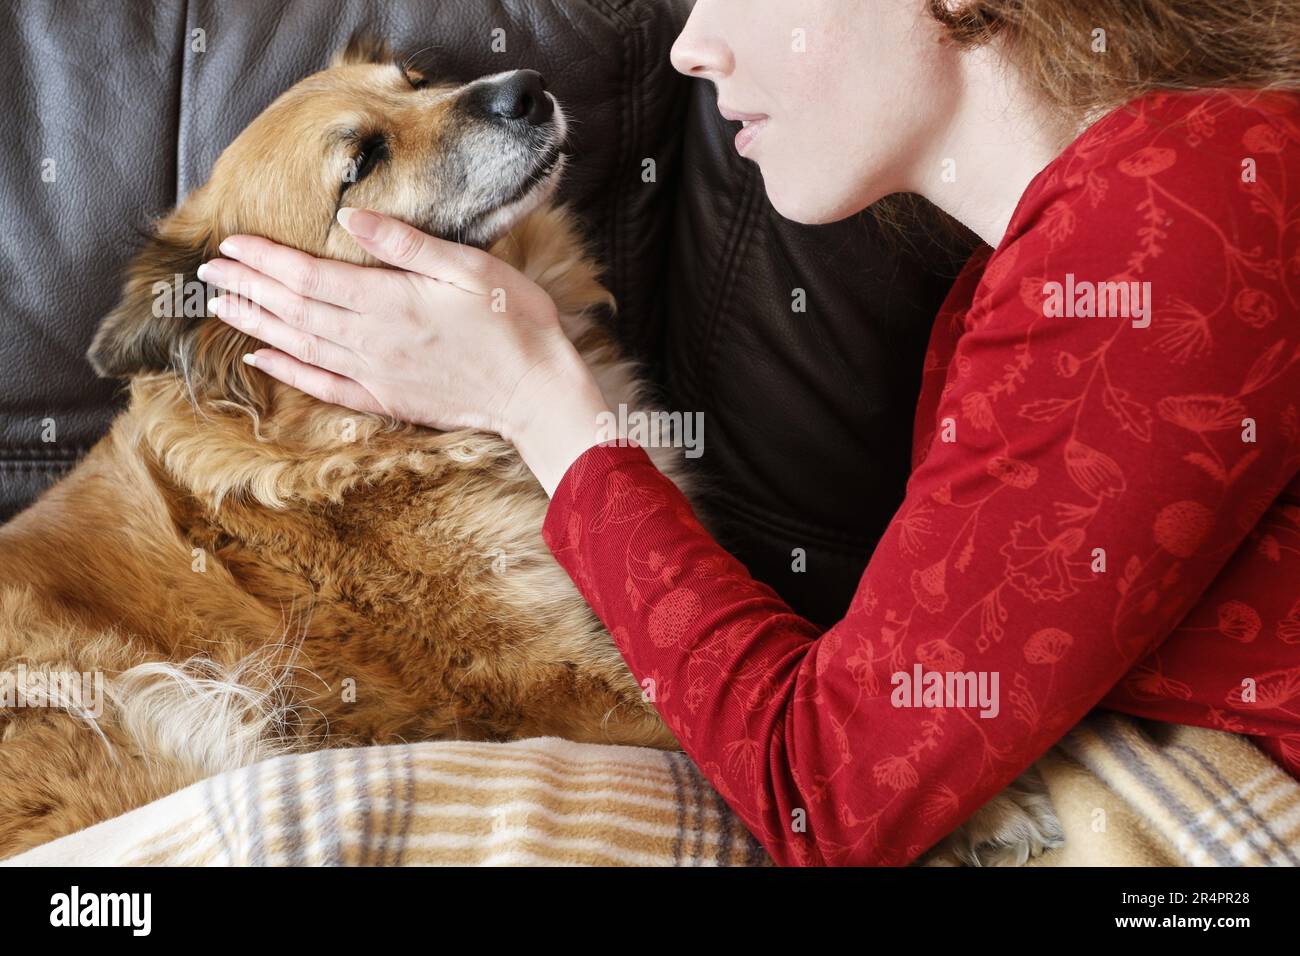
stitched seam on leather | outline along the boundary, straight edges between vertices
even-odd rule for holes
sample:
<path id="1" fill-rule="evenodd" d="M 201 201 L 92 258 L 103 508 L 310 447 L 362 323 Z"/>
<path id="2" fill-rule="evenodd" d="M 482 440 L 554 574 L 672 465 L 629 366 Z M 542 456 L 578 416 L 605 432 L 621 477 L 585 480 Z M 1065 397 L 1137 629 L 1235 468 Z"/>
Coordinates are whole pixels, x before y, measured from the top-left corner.
<path id="1" fill-rule="evenodd" d="M 620 150 L 618 169 L 615 216 L 618 226 L 616 240 L 619 288 L 627 291 L 629 286 L 628 265 L 629 254 L 627 233 L 629 222 L 626 206 L 629 200 L 628 194 L 632 155 L 635 143 L 641 142 L 641 116 L 636 88 L 641 69 L 641 30 L 638 24 L 624 32 L 624 78 L 623 93 L 627 107 L 625 112 L 629 129 Z M 628 319 L 624 316 L 618 324 L 625 325 Z"/>
<path id="2" fill-rule="evenodd" d="M 77 458 L 90 449 L 89 445 L 51 447 L 41 446 L 16 446 L 0 449 L 0 460 L 68 460 Z"/>
<path id="3" fill-rule="evenodd" d="M 44 470 L 67 471 L 76 463 L 71 461 L 12 461 L 0 460 L 0 472 L 4 471 L 25 472 Z"/>
<path id="4" fill-rule="evenodd" d="M 657 0 L 589 0 L 592 9 L 617 30 L 625 42 L 625 64 L 631 61 L 631 69 L 624 87 L 628 95 L 629 109 L 622 111 L 630 116 L 632 129 L 638 134 L 636 138 L 627 137 L 628 143 L 650 144 L 642 101 L 632 93 L 639 88 L 648 53 L 652 49 L 653 5 Z M 641 280 L 636 286 L 638 312 L 628 313 L 621 301 L 615 321 L 618 328 L 635 337 L 629 327 L 649 323 L 655 330 L 649 354 L 641 356 L 641 360 L 658 371 L 660 378 L 666 375 L 667 323 L 662 314 L 663 303 L 662 292 L 645 293 L 647 283 Z M 625 216 L 618 229 L 611 229 L 611 268 L 617 288 L 627 290 L 629 252 L 625 241 L 631 221 Z M 629 150 L 627 156 L 620 156 L 619 169 L 627 168 L 618 180 L 619 191 L 612 220 L 624 213 L 624 200 L 632 186 L 630 178 L 636 158 Z M 669 200 L 669 212 L 665 235 L 671 238 L 674 232 L 676 205 L 676 193 Z M 678 150 L 684 150 L 684 134 L 679 129 Z M 686 111 L 682 109 L 682 124 L 684 128 Z M 631 24 L 633 29 L 622 29 L 622 24 Z M 668 257 L 665 253 L 664 266 L 668 266 Z"/>
<path id="5" fill-rule="evenodd" d="M 581 40 L 591 55 L 595 56 L 600 54 L 604 51 L 592 41 L 581 27 L 577 19 L 565 7 L 564 3 L 559 0 L 552 0 L 552 8 L 570 27 L 574 36 Z M 608 25 L 617 29 L 618 27 L 610 18 L 601 11 L 595 10 L 596 15 L 603 17 Z M 519 21 L 512 20 L 513 24 L 520 25 Z M 590 6 L 592 0 L 587 0 Z"/>
<path id="6" fill-rule="evenodd" d="M 621 59 L 620 92 L 619 101 L 623 107 L 619 110 L 620 136 L 615 168 L 614 198 L 609 207 L 607 228 L 610 239 L 610 261 L 607 269 L 613 277 L 611 284 L 615 290 L 624 289 L 626 273 L 622 215 L 625 187 L 623 172 L 631 138 L 629 128 L 632 110 L 627 106 L 633 99 L 629 64 L 633 49 L 633 35 L 637 32 L 624 15 L 624 11 L 613 7 L 604 0 L 590 0 L 589 7 L 615 31 L 622 43 L 623 55 Z M 621 322 L 626 319 L 620 303 L 616 321 Z"/>
<path id="7" fill-rule="evenodd" d="M 712 345 L 716 326 L 720 320 L 715 301 L 703 303 L 704 307 L 697 315 L 704 317 L 706 323 L 702 336 L 700 355 L 706 359 Z M 685 364 L 685 375 L 680 377 L 686 381 L 688 393 L 693 404 L 701 404 L 699 383 L 702 361 Z M 735 233 L 734 226 L 729 225 L 724 238 L 720 260 L 717 267 L 720 271 L 725 268 Z M 740 218 L 744 206 L 745 196 L 743 191 L 740 201 L 737 205 L 735 216 Z M 725 272 L 724 281 L 717 284 L 715 288 L 720 298 L 722 288 L 725 284 Z M 690 122 L 689 108 L 686 122 Z"/>
<path id="8" fill-rule="evenodd" d="M 703 357 L 697 368 L 703 372 L 706 381 L 714 381 L 713 371 L 717 356 L 721 330 L 731 313 L 724 307 L 724 303 L 730 301 L 737 274 L 737 268 L 743 248 L 747 245 L 749 236 L 748 228 L 752 222 L 756 191 L 755 186 L 757 176 L 747 174 L 736 216 L 731 225 L 723 249 L 723 255 L 718 267 L 722 277 L 716 286 L 716 292 L 703 314 L 714 318 L 707 329 L 701 352 Z M 692 394 L 698 397 L 698 374 L 691 374 Z"/>
<path id="9" fill-rule="evenodd" d="M 175 120 L 176 140 L 173 155 L 174 164 L 173 175 L 173 205 L 181 203 L 182 179 L 182 155 L 186 138 L 185 115 L 185 96 L 189 50 L 189 45 L 185 42 L 188 35 L 190 0 L 183 0 L 180 24 L 179 48 L 181 53 L 175 94 L 177 114 Z"/>
<path id="10" fill-rule="evenodd" d="M 610 0 L 589 0 L 589 4 L 597 9 L 597 13 L 605 18 L 607 24 L 616 28 L 626 24 L 624 15 L 629 6 L 635 7 L 638 0 L 621 0 L 621 5 Z"/>
<path id="11" fill-rule="evenodd" d="M 639 31 L 635 29 L 623 30 L 624 48 L 622 86 L 622 97 L 624 104 L 624 138 L 620 146 L 616 180 L 614 217 L 616 225 L 615 234 L 615 247 L 617 251 L 617 266 L 618 288 L 628 291 L 628 281 L 627 217 L 626 212 L 629 162 L 637 136 L 639 118 L 636 109 L 635 80 L 639 63 L 637 56 L 638 46 L 636 39 Z"/>

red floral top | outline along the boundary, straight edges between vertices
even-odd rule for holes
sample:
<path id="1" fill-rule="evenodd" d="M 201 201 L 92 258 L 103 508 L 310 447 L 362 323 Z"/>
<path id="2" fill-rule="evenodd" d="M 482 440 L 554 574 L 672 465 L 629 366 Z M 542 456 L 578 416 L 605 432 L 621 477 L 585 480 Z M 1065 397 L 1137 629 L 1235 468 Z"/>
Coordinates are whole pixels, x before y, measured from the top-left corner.
<path id="1" fill-rule="evenodd" d="M 914 467 L 905 499 L 870 560 L 844 619 L 824 633 L 798 616 L 708 536 L 679 492 L 637 447 L 596 446 L 577 458 L 557 488 L 543 529 L 547 542 L 601 619 L 689 755 L 780 864 L 901 864 L 912 861 L 1018 775 L 1093 707 L 1251 734 L 1294 774 L 1300 767 L 1300 133 L 1300 98 L 1285 94 L 1152 94 L 1098 121 L 1029 184 L 998 250 L 981 249 L 964 268 L 935 324 L 916 421 Z"/>

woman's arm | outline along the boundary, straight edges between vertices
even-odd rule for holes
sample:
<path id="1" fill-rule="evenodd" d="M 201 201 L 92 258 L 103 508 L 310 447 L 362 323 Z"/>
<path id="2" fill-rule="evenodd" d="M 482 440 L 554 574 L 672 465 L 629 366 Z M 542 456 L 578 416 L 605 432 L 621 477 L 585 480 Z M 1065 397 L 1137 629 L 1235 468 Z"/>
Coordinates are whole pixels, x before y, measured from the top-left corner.
<path id="1" fill-rule="evenodd" d="M 578 459 L 557 488 L 545 525 L 546 540 L 613 635 L 629 666 L 692 758 L 779 863 L 900 864 L 914 859 L 1010 782 L 1100 700 L 1186 614 L 1296 467 L 1294 446 L 1277 438 L 1258 448 L 1243 447 L 1236 432 L 1205 437 L 1143 413 L 1169 399 L 1168 414 L 1209 390 L 1236 388 L 1255 360 L 1250 352 L 1220 353 L 1216 369 L 1164 374 L 1094 354 L 1116 325 L 1039 328 L 1028 339 L 1034 359 L 1048 366 L 1057 350 L 1093 358 L 1051 396 L 1032 382 L 1013 397 L 989 398 L 1008 378 L 1007 328 L 976 333 L 959 357 L 964 373 L 939 410 L 965 437 L 949 445 L 937 434 L 900 510 L 869 563 L 846 617 L 824 634 L 802 620 L 707 535 L 678 491 L 638 448 L 595 447 Z M 970 676 L 963 688 L 990 692 L 983 700 L 927 699 L 913 679 L 918 665 L 927 674 Z M 1249 404 L 1262 429 L 1280 436 L 1283 396 L 1300 388 L 1293 371 Z M 1214 454 L 1241 475 L 1221 496 L 1189 455 Z M 1049 416 L 1047 403 L 1082 402 L 1081 415 Z M 1226 684 L 1242 679 L 1232 671 L 1232 648 L 1222 648 Z M 1140 433 L 1125 432 L 1115 415 L 1140 416 Z M 1107 410 L 1120 394 L 1125 408 Z"/>

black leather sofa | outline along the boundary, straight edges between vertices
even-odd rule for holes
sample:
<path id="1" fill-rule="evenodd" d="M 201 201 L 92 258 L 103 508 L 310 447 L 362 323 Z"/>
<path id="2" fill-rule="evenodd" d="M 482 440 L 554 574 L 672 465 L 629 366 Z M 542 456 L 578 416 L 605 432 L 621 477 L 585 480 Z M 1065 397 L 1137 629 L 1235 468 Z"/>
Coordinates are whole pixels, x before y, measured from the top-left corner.
<path id="1" fill-rule="evenodd" d="M 802 227 L 783 221 L 767 205 L 756 168 L 737 157 L 730 143 L 736 127 L 718 117 L 713 87 L 681 78 L 669 67 L 668 50 L 689 11 L 690 0 L 130 0 L 12 0 L 0 6 L 0 59 L 6 64 L 0 170 L 0 515 L 11 516 L 71 466 L 101 436 L 121 400 L 120 383 L 96 379 L 83 356 L 99 319 L 115 300 L 121 270 L 151 219 L 200 182 L 226 143 L 282 89 L 318 68 L 362 26 L 460 80 L 523 65 L 539 69 L 575 119 L 573 161 L 562 196 L 581 213 L 620 305 L 616 332 L 652 369 L 670 409 L 705 412 L 706 516 L 724 544 L 806 616 L 827 625 L 841 615 L 877 538 L 902 497 L 915 398 L 929 325 L 955 269 L 924 231 L 900 238 L 883 235 L 869 215 L 829 227 Z M 807 312 L 791 311 L 794 289 L 806 290 Z M 500 28 L 507 51 L 493 53 L 492 30 Z M 792 570 L 795 548 L 806 553 L 806 571 Z"/>

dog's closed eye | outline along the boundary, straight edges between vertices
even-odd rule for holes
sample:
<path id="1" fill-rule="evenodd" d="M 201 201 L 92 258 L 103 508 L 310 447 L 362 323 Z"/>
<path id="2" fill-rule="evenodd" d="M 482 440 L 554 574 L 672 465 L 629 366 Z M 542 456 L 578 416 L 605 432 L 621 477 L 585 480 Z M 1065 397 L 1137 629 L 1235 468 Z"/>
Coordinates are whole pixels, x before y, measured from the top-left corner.
<path id="1" fill-rule="evenodd" d="M 389 152 L 387 137 L 380 133 L 374 133 L 358 140 L 354 152 L 346 170 L 342 185 L 341 192 L 346 192 L 349 187 L 361 181 L 372 172 L 381 163 L 388 158 Z"/>

